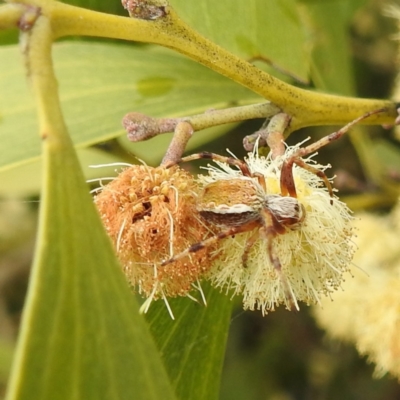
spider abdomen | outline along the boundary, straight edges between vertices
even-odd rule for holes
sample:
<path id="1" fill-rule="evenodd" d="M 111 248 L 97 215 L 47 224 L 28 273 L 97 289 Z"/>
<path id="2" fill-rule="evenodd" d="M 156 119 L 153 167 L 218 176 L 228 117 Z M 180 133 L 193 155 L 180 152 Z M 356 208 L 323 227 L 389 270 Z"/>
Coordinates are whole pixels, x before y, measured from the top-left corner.
<path id="1" fill-rule="evenodd" d="M 218 207 L 234 208 L 247 207 L 248 209 L 261 208 L 263 199 L 263 194 L 255 181 L 251 179 L 243 177 L 216 181 L 208 184 L 204 187 L 203 191 L 198 201 L 198 206 L 199 210 L 204 209 L 208 209 Z"/>
<path id="2" fill-rule="evenodd" d="M 216 211 L 203 211 L 205 210 L 199 212 L 202 217 L 213 225 L 221 227 L 233 227 L 242 226 L 252 222 L 259 221 L 260 217 L 259 213 L 254 211 L 232 212 L 223 213 Z"/>
<path id="3" fill-rule="evenodd" d="M 222 227 L 233 227 L 242 226 L 260 219 L 259 211 L 262 207 L 264 197 L 257 185 L 252 179 L 244 178 L 235 178 L 227 180 L 220 180 L 206 185 L 198 200 L 197 208 L 201 216 L 206 220 L 214 225 Z"/>

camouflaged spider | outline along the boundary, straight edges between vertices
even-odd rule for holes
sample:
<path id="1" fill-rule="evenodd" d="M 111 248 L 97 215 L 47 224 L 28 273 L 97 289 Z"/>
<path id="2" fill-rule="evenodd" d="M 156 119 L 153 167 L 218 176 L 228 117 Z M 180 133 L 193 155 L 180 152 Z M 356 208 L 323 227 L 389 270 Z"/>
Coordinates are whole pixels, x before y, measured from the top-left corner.
<path id="1" fill-rule="evenodd" d="M 203 219 L 222 231 L 198 243 L 194 244 L 184 251 L 167 260 L 163 261 L 161 265 L 166 265 L 214 244 L 219 240 L 245 232 L 253 232 L 246 241 L 242 257 L 244 268 L 250 250 L 260 236 L 265 239 L 270 262 L 277 274 L 283 287 L 286 299 L 290 305 L 297 304 L 283 271 L 280 260 L 274 253 L 273 244 L 274 238 L 285 233 L 289 230 L 299 229 L 306 217 L 306 211 L 304 207 L 298 200 L 293 174 L 293 168 L 294 164 L 318 176 L 325 184 L 330 195 L 332 205 L 334 200 L 332 186 L 324 172 L 306 163 L 302 158 L 315 152 L 322 147 L 341 137 L 356 123 L 383 110 L 377 110 L 364 114 L 341 129 L 305 147 L 296 149 L 292 154 L 282 161 L 280 173 L 280 194 L 267 194 L 267 189 L 265 176 L 259 173 L 252 173 L 247 162 L 231 157 L 227 157 L 212 153 L 204 152 L 185 157 L 167 165 L 169 167 L 177 163 L 190 161 L 198 159 L 208 159 L 238 167 L 240 174 L 232 179 L 223 179 L 207 184 L 198 198 L 197 208 Z"/>

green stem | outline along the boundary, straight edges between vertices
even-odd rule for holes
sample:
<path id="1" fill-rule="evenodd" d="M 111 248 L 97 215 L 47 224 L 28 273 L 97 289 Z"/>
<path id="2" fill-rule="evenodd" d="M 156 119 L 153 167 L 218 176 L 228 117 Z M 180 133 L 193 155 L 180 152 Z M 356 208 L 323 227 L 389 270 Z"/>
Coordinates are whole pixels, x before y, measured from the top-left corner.
<path id="1" fill-rule="evenodd" d="M 17 4 L 4 4 L 0 6 L 0 30 L 4 30 L 8 29 L 17 28 L 19 20 L 25 9 L 25 7 L 21 5 Z"/>
<path id="2" fill-rule="evenodd" d="M 52 30 L 50 22 L 45 16 L 39 16 L 32 29 L 24 34 L 27 38 L 22 38 L 25 47 L 23 50 L 26 60 L 28 75 L 35 99 L 39 121 L 39 125 L 40 135 L 44 142 L 53 145 L 57 145 L 69 139 L 69 137 L 62 113 L 58 93 L 58 86 L 53 67 L 51 55 L 51 51 L 53 40 Z"/>
<path id="3" fill-rule="evenodd" d="M 32 330 L 36 323 L 35 316 L 38 310 L 37 294 L 42 288 L 43 255 L 52 243 L 48 240 L 51 231 L 54 227 L 54 209 L 60 205 L 54 203 L 53 188 L 58 185 L 51 160 L 60 159 L 59 148 L 67 148 L 72 152 L 73 148 L 65 126 L 58 97 L 57 84 L 52 66 L 51 51 L 53 40 L 50 21 L 45 17 L 40 15 L 39 10 L 34 7 L 24 7 L 24 11 L 20 16 L 20 21 L 24 21 L 25 31 L 21 33 L 20 43 L 25 61 L 27 75 L 30 82 L 36 105 L 38 114 L 40 134 L 43 144 L 43 187 L 40 208 L 39 230 L 34 263 L 30 279 L 30 284 L 24 317 L 10 379 L 8 385 L 7 400 L 27 398 L 26 391 L 30 386 L 26 367 L 29 363 L 32 355 Z"/>
<path id="4" fill-rule="evenodd" d="M 162 133 L 168 133 L 174 131 L 177 125 L 183 121 L 189 122 L 192 127 L 194 132 L 219 125 L 252 119 L 263 118 L 269 118 L 279 113 L 281 110 L 269 102 L 261 103 L 217 110 L 211 110 L 205 113 L 177 118 L 154 118 L 135 112 L 128 113 L 123 119 L 123 125 L 127 131 L 129 140 L 134 142 L 137 141 L 147 140 Z"/>
<path id="5" fill-rule="evenodd" d="M 166 17 L 150 21 L 114 16 L 75 7 L 62 3 L 46 0 L 23 0 L 24 3 L 38 5 L 51 20 L 55 38 L 70 35 L 81 35 L 113 38 L 158 44 L 175 50 L 187 56 L 259 94 L 281 108 L 284 112 L 292 117 L 290 131 L 298 129 L 302 127 L 316 125 L 342 125 L 372 110 L 386 107 L 387 111 L 367 119 L 362 123 L 369 124 L 392 124 L 397 115 L 397 104 L 391 101 L 382 100 L 353 98 L 319 93 L 297 88 L 279 80 L 236 56 L 200 35 L 178 17 L 174 10 L 168 5 Z"/>

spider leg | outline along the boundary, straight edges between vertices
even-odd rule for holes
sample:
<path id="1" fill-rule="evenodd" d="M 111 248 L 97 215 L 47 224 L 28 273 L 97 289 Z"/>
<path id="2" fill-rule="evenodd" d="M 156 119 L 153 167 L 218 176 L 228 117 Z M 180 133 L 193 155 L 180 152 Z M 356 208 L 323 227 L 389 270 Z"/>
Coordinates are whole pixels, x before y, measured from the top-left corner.
<path id="1" fill-rule="evenodd" d="M 333 199 L 332 201 L 333 195 L 333 189 L 331 184 L 325 173 L 317 168 L 310 165 L 306 163 L 300 158 L 295 158 L 294 163 L 306 170 L 314 174 L 323 180 L 327 188 L 331 198 L 331 204 L 333 204 Z"/>
<path id="2" fill-rule="evenodd" d="M 257 179 L 257 180 L 259 184 L 264 190 L 265 192 L 267 189 L 266 180 L 264 175 L 260 173 L 256 172 L 250 175 L 254 177 Z"/>
<path id="3" fill-rule="evenodd" d="M 284 161 L 281 170 L 280 180 L 280 184 L 281 192 L 282 196 L 288 196 L 292 197 L 297 198 L 297 193 L 294 180 L 293 173 L 293 164 L 296 164 L 300 167 L 314 174 L 323 180 L 327 188 L 331 198 L 331 204 L 333 204 L 333 189 L 331 184 L 325 173 L 317 168 L 310 165 L 304 162 L 302 158 L 293 156 L 288 160 Z"/>
<path id="4" fill-rule="evenodd" d="M 161 266 L 165 266 L 172 263 L 190 255 L 191 254 L 211 246 L 221 240 L 233 235 L 240 233 L 247 232 L 253 230 L 255 226 L 259 226 L 259 221 L 252 221 L 252 222 L 238 226 L 230 227 L 203 241 L 194 244 L 185 250 L 167 260 L 161 261 Z"/>
<path id="5" fill-rule="evenodd" d="M 328 190 L 331 197 L 333 197 L 333 191 L 332 186 L 325 173 L 317 168 L 316 168 L 305 163 L 301 158 L 315 152 L 322 147 L 334 141 L 339 139 L 355 125 L 361 121 L 371 116 L 386 110 L 383 108 L 377 110 L 371 111 L 364 114 L 346 125 L 337 131 L 330 134 L 322 138 L 316 142 L 295 151 L 289 159 L 284 161 L 281 170 L 280 184 L 281 190 L 281 194 L 284 196 L 289 196 L 297 198 L 297 194 L 293 176 L 293 165 L 294 163 L 308 171 L 316 175 L 323 180 Z M 331 199 L 331 205 L 333 202 Z"/>
<path id="6" fill-rule="evenodd" d="M 277 235 L 277 231 L 274 226 L 276 224 L 280 224 L 276 221 L 274 221 L 273 216 L 266 210 L 262 211 L 263 226 L 261 230 L 267 242 L 267 249 L 270 261 L 270 262 L 278 276 L 279 280 L 283 287 L 284 295 L 285 299 L 285 303 L 288 309 L 290 310 L 294 309 L 299 310 L 296 299 L 293 294 L 286 276 L 283 272 L 281 263 L 278 257 L 274 254 L 273 247 L 273 241 Z"/>
<path id="7" fill-rule="evenodd" d="M 299 157 L 292 157 L 283 163 L 281 170 L 280 180 L 281 196 L 288 196 L 297 198 L 297 193 L 294 180 L 293 173 L 293 164 L 296 164 L 300 167 L 314 174 L 323 180 L 327 188 L 330 195 L 331 199 L 330 203 L 333 204 L 333 189 L 331 184 L 325 173 L 317 168 L 310 165 L 306 163 Z"/>
<path id="8" fill-rule="evenodd" d="M 373 115 L 386 111 L 386 108 L 376 110 L 372 111 L 366 113 L 352 121 L 337 131 L 332 133 L 309 145 L 305 147 L 298 149 L 293 155 L 293 157 L 303 157 L 310 154 L 315 152 L 322 147 L 334 141 L 339 139 L 346 133 L 355 125 L 365 119 Z"/>
<path id="9" fill-rule="evenodd" d="M 297 198 L 297 194 L 294 180 L 293 175 L 293 164 L 296 159 L 292 157 L 288 160 L 285 160 L 282 165 L 281 169 L 280 180 L 280 187 L 282 196 L 288 196 L 292 197 Z"/>
<path id="10" fill-rule="evenodd" d="M 179 159 L 175 161 L 170 161 L 163 165 L 167 168 L 173 167 L 172 166 L 182 162 L 186 162 L 201 159 L 208 159 L 212 160 L 217 161 L 238 167 L 241 171 L 244 176 L 253 176 L 249 169 L 247 163 L 241 160 L 237 159 L 233 157 L 223 156 L 214 153 L 206 152 L 202 152 L 200 153 L 196 153 Z"/>
<path id="11" fill-rule="evenodd" d="M 255 229 L 253 233 L 247 240 L 245 244 L 244 250 L 242 255 L 242 259 L 243 267 L 246 268 L 247 268 L 247 264 L 249 252 L 251 248 L 257 240 L 259 237 L 259 229 Z"/>

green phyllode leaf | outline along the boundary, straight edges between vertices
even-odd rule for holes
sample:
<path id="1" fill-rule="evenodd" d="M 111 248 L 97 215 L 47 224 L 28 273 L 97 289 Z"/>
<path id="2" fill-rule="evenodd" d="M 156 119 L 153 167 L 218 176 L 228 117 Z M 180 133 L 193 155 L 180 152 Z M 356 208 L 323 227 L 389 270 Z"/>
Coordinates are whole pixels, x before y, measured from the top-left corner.
<path id="1" fill-rule="evenodd" d="M 222 0 L 218 1 L 208 0 L 197 1 L 169 0 L 183 20 L 206 37 L 235 54 L 245 59 L 250 59 L 257 56 L 264 56 L 302 79 L 307 80 L 309 69 L 305 34 L 295 0 L 277 0 L 273 1 L 257 0 Z"/>
<path id="2" fill-rule="evenodd" d="M 204 400 L 218 399 L 227 337 L 231 319 L 232 300 L 227 296 L 208 286 L 202 284 L 207 303 L 206 307 L 200 299 L 198 304 L 186 298 L 168 300 L 176 321 L 173 321 L 166 312 L 163 302 L 159 301 L 152 305 L 146 317 L 165 364 L 172 383 L 179 399 Z"/>
<path id="3" fill-rule="evenodd" d="M 352 19 L 356 10 L 364 4 L 367 0 L 355 0 L 350 2 L 346 0 L 337 0 L 326 2 L 319 2 L 311 0 L 299 0 L 303 10 L 305 28 L 312 39 L 312 77 L 316 87 L 325 91 L 347 95 L 354 95 L 355 90 L 348 31 Z"/>
<path id="4" fill-rule="evenodd" d="M 125 134 L 120 121 L 127 112 L 135 111 L 155 117 L 166 116 L 170 117 L 188 115 L 203 112 L 211 108 L 221 108 L 236 102 L 253 102 L 258 98 L 252 92 L 192 61 L 165 49 L 114 44 L 63 42 L 53 46 L 54 63 L 60 91 L 60 97 L 65 117 L 74 145 L 79 148 L 85 147 L 112 139 Z M 0 131 L 2 139 L 0 143 L 0 169 L 8 169 L 37 159 L 40 155 L 40 142 L 36 135 L 37 127 L 34 103 L 26 86 L 23 68 L 17 46 L 2 46 L 0 50 Z"/>
<path id="5" fill-rule="evenodd" d="M 76 157 L 69 142 L 60 143 L 49 137 L 45 143 L 45 165 L 46 169 L 38 243 L 16 356 L 14 362 L 7 400 L 39 399 L 44 400 L 80 399 L 84 400 L 139 399 L 175 399 L 168 377 L 144 319 L 139 315 L 138 308 L 113 253 L 111 244 L 103 229 L 99 218 L 93 205 Z"/>

